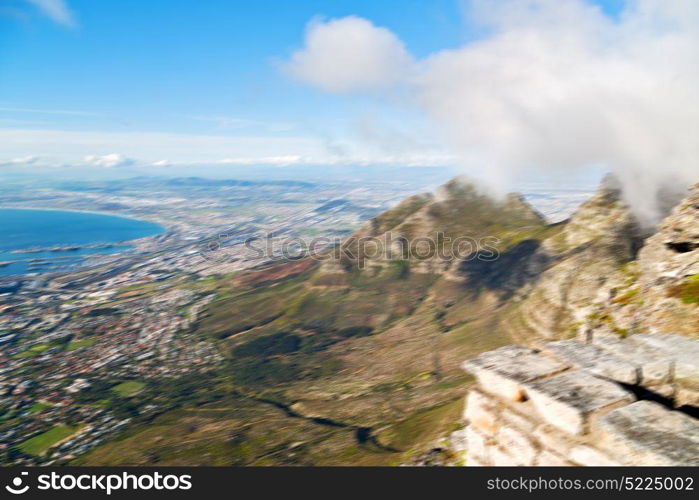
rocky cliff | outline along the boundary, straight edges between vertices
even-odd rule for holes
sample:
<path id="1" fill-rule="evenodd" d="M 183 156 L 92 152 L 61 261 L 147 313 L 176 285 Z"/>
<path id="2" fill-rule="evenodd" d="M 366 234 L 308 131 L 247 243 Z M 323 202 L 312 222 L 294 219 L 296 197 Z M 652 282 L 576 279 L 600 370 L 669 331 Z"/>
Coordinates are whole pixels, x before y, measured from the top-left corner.
<path id="1" fill-rule="evenodd" d="M 689 194 L 661 224 L 655 233 L 650 235 L 637 224 L 630 210 L 623 203 L 619 190 L 609 178 L 593 197 L 580 208 L 560 233 L 544 241 L 540 251 L 551 264 L 542 272 L 513 317 L 512 325 L 514 338 L 584 338 L 597 332 L 625 336 L 631 333 L 674 333 L 699 337 L 699 310 L 696 306 L 697 272 L 699 257 L 699 220 L 698 203 L 699 189 L 696 185 Z"/>
<path id="2" fill-rule="evenodd" d="M 699 339 L 699 234 L 699 185 L 695 185 L 651 236 L 646 236 L 621 200 L 620 194 L 609 178 L 592 199 L 585 203 L 560 233 L 546 240 L 539 251 L 546 254 L 549 264 L 506 323 L 512 331 L 524 324 L 528 330 L 511 335 L 526 342 L 527 346 L 508 346 L 481 355 L 463 364 L 465 369 L 477 377 L 478 387 L 470 391 L 465 404 L 464 429 L 451 434 L 453 453 L 468 465 L 699 465 Z M 541 342 L 540 338 L 574 338 L 578 339 Z"/>

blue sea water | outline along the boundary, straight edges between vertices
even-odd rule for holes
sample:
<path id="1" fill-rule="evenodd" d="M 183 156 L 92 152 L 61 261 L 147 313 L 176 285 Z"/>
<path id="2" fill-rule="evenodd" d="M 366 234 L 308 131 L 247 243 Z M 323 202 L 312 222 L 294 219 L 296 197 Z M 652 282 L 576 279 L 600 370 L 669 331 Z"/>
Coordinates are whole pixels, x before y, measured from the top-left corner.
<path id="1" fill-rule="evenodd" d="M 74 245 L 113 244 L 162 233 L 166 230 L 160 224 L 117 216 L 93 213 L 54 210 L 0 209 L 0 262 L 13 262 L 7 266 L 0 266 L 0 276 L 69 269 L 79 264 L 86 255 L 101 253 L 114 253 L 132 248 L 125 245 L 103 248 L 81 248 L 76 250 L 21 253 L 12 253 L 13 250 L 23 250 L 37 248 L 51 248 Z"/>

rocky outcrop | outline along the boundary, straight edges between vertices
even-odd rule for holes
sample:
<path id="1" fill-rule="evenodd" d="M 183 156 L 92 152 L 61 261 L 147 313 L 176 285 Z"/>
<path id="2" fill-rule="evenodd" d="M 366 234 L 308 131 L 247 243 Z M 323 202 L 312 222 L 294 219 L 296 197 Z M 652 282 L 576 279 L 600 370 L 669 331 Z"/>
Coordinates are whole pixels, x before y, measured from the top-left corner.
<path id="1" fill-rule="evenodd" d="M 512 193 L 501 199 L 496 199 L 479 191 L 475 186 L 457 178 L 439 187 L 434 195 L 426 194 L 409 197 L 392 209 L 370 221 L 342 244 L 344 251 L 342 266 L 328 263 L 324 269 L 335 272 L 340 268 L 353 268 L 387 267 L 391 262 L 406 261 L 412 272 L 423 273 L 445 274 L 456 280 L 464 281 L 459 272 L 462 261 L 480 250 L 479 241 L 484 238 L 496 238 L 500 241 L 499 250 L 508 248 L 529 236 L 545 230 L 547 225 L 543 217 L 518 194 Z"/>
<path id="2" fill-rule="evenodd" d="M 634 259 L 643 237 L 642 231 L 631 212 L 622 199 L 622 194 L 614 179 L 609 176 L 591 199 L 584 203 L 560 232 L 544 241 L 539 253 L 547 256 L 550 265 L 542 271 L 535 284 L 518 310 L 518 320 L 513 323 L 520 332 L 512 332 L 515 338 L 524 337 L 564 338 L 577 335 L 581 326 L 585 324 L 587 318 L 597 310 L 600 297 L 606 297 L 619 281 L 619 270 Z M 528 331 L 521 332 L 521 327 Z"/>
<path id="3" fill-rule="evenodd" d="M 516 311 L 511 322 L 513 338 L 527 341 L 536 338 L 587 338 L 596 335 L 613 335 L 624 337 L 633 333 L 659 333 L 678 334 L 699 338 L 699 184 L 690 190 L 690 195 L 680 203 L 651 236 L 637 224 L 633 216 L 622 200 L 621 193 L 614 185 L 613 179 L 607 179 L 596 195 L 582 206 L 560 233 L 545 240 L 537 254 L 547 256 L 549 263 Z"/>
<path id="4" fill-rule="evenodd" d="M 699 185 L 692 187 L 689 194 L 660 225 L 656 233 L 646 239 L 638 254 L 637 259 L 619 267 L 609 280 L 610 286 L 601 290 L 580 328 L 588 336 L 607 334 L 626 335 L 636 333 L 658 333 L 677 334 L 699 338 Z"/>
<path id="5" fill-rule="evenodd" d="M 662 223 L 657 233 L 649 238 L 640 252 L 638 262 L 638 278 L 636 286 L 638 290 L 638 329 L 648 332 L 667 333 L 678 333 L 699 338 L 699 183 L 693 187 L 689 197 L 682 201 Z"/>
<path id="6" fill-rule="evenodd" d="M 699 465 L 699 423 L 690 404 L 696 404 L 699 393 L 699 341 L 671 335 L 638 335 L 622 340 L 593 342 L 563 341 L 544 343 L 537 349 L 520 346 L 510 346 L 486 353 L 464 363 L 464 369 L 477 377 L 477 385 L 466 397 L 464 416 L 465 429 L 459 431 L 461 460 L 470 466 L 487 465 L 552 466 L 575 465 L 597 466 L 606 465 Z"/>
<path id="7" fill-rule="evenodd" d="M 609 178 L 593 198 L 584 204 L 560 233 L 546 240 L 537 253 L 546 253 L 550 262 L 508 323 L 513 337 L 523 340 L 528 346 L 509 346 L 483 354 L 465 363 L 464 368 L 477 377 L 477 387 L 468 394 L 464 416 L 466 443 L 462 448 L 462 460 L 471 465 L 699 465 L 699 340 L 693 339 L 699 337 L 699 185 L 693 187 L 686 199 L 680 203 L 651 236 L 647 238 L 623 202 L 619 191 Z M 545 341 L 553 338 L 570 340 Z"/>

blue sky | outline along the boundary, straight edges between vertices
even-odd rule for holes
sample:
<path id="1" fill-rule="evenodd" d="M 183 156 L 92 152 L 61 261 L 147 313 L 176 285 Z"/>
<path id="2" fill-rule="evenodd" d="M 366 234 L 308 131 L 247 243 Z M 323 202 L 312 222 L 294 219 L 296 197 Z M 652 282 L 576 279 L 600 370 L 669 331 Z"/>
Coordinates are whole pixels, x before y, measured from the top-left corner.
<path id="1" fill-rule="evenodd" d="M 305 24 L 315 16 L 338 17 L 357 13 L 399 30 L 412 51 L 419 54 L 458 43 L 463 37 L 458 4 L 451 1 L 293 1 L 242 1 L 210 0 L 199 2 L 176 0 L 67 0 L 76 24 L 72 27 L 57 22 L 21 0 L 8 2 L 21 17 L 6 15 L 0 18 L 0 75 L 0 126 L 10 128 L 54 129 L 88 131 L 112 131 L 173 132 L 191 134 L 292 136 L 326 132 L 341 133 L 349 105 L 346 100 L 328 96 L 294 82 L 280 74 L 278 63 L 301 44 Z"/>
<path id="2" fill-rule="evenodd" d="M 88 156 L 96 166 L 161 162 L 202 163 L 231 159 L 253 163 L 258 159 L 282 163 L 303 157 L 319 160 L 345 154 L 349 161 L 381 161 L 382 152 L 361 143 L 365 123 L 408 137 L 440 161 L 441 146 L 419 110 L 370 95 L 332 95 L 291 79 L 280 67 L 303 43 L 305 27 L 310 20 L 359 16 L 394 32 L 415 59 L 476 40 L 482 33 L 470 21 L 463 2 L 448 0 L 293 0 L 205 0 L 0 0 L 0 162 L 19 162 L 34 156 L 49 163 L 66 164 L 85 162 Z M 605 12 L 613 16 L 620 10 L 621 1 L 599 2 Z"/>

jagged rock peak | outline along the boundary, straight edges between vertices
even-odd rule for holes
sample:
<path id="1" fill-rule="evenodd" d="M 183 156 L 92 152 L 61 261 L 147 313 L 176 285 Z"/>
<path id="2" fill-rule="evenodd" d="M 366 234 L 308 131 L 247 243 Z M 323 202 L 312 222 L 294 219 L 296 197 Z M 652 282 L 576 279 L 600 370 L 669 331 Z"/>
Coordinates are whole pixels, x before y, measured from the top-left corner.
<path id="1" fill-rule="evenodd" d="M 526 200 L 520 193 L 510 193 L 502 197 L 489 192 L 464 176 L 459 176 L 452 179 L 435 190 L 434 203 L 464 202 L 483 203 L 491 206 L 493 210 L 500 210 L 508 212 L 518 212 L 519 218 L 530 219 L 535 222 L 540 223 L 545 221 L 545 217 L 530 204 Z"/>
<path id="2" fill-rule="evenodd" d="M 691 187 L 689 196 L 676 205 L 671 214 L 661 222 L 657 232 L 648 246 L 653 246 L 656 242 L 661 244 L 665 251 L 677 254 L 688 254 L 695 253 L 694 259 L 699 261 L 699 256 L 695 252 L 699 251 L 699 183 Z"/>
<path id="3" fill-rule="evenodd" d="M 608 174 L 602 181 L 599 187 L 593 196 L 579 207 L 567 224 L 564 233 L 566 244 L 572 248 L 598 239 L 633 240 L 635 245 L 645 236 L 641 227 L 627 204 L 623 200 L 621 185 L 615 176 Z"/>
<path id="4" fill-rule="evenodd" d="M 411 196 L 403 200 L 396 206 L 370 220 L 368 225 L 358 231 L 358 235 L 369 234 L 376 236 L 382 234 L 401 224 L 408 218 L 427 205 L 434 200 L 434 196 L 430 193 L 423 193 Z"/>
<path id="5" fill-rule="evenodd" d="M 458 176 L 438 187 L 435 191 L 435 201 L 440 202 L 449 200 L 455 197 L 478 196 L 478 190 L 474 183 L 464 176 Z"/>
<path id="6" fill-rule="evenodd" d="M 693 276 L 699 275 L 699 183 L 690 188 L 690 195 L 677 205 L 670 215 L 664 219 L 658 228 L 658 232 L 648 239 L 639 254 L 639 262 L 641 269 L 641 280 L 644 284 L 662 281 L 679 285 Z"/>

